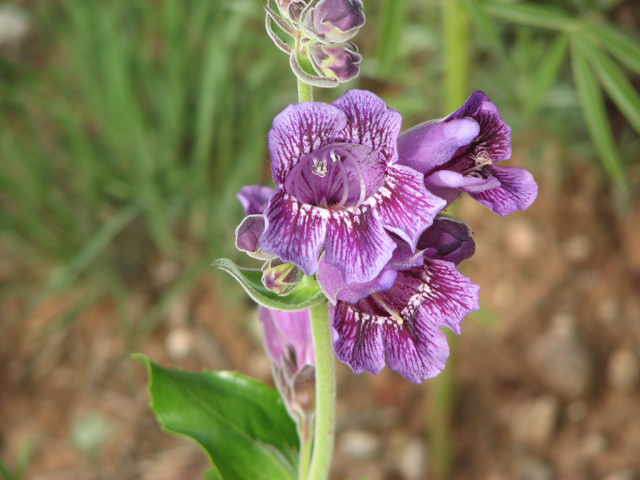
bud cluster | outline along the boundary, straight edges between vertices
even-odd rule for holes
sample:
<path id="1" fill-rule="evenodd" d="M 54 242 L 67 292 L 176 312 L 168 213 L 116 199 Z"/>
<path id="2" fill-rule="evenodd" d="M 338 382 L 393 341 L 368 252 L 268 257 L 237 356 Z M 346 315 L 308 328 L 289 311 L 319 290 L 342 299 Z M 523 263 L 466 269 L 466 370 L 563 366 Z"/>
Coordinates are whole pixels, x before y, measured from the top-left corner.
<path id="1" fill-rule="evenodd" d="M 294 74 L 302 81 L 315 87 L 330 88 L 354 78 L 359 74 L 359 65 L 362 59 L 355 44 L 350 41 L 365 23 L 362 0 L 276 0 L 277 12 L 272 9 L 269 0 L 266 9 L 266 28 L 269 35 L 277 46 L 290 56 L 290 64 Z M 293 46 L 281 39 L 272 28 L 273 23 L 293 39 Z M 315 75 L 304 68 L 309 64 Z"/>

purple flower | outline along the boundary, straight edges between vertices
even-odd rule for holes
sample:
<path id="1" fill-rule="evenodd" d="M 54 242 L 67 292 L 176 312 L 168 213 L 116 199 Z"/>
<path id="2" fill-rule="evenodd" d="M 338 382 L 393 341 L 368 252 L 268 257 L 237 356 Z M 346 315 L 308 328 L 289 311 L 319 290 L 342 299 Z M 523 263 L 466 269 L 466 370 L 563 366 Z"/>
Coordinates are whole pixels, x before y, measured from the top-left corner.
<path id="1" fill-rule="evenodd" d="M 351 366 L 355 373 L 367 372 L 378 374 L 386 364 L 414 383 L 419 383 L 438 374 L 444 367 L 449 351 L 445 335 L 438 327 L 447 326 L 459 335 L 462 319 L 466 314 L 479 308 L 478 299 L 479 287 L 458 272 L 452 259 L 458 262 L 471 257 L 475 248 L 469 227 L 463 222 L 439 214 L 432 226 L 424 232 L 418 243 L 425 251 L 411 255 L 408 247 L 402 248 L 401 240 L 395 258 L 376 279 L 365 284 L 346 284 L 330 265 L 321 264 L 317 279 L 333 305 L 331 311 L 334 333 L 334 348 L 338 358 Z"/>
<path id="2" fill-rule="evenodd" d="M 263 251 L 299 266 L 308 275 L 312 275 L 319 269 L 318 258 L 323 248 L 326 262 L 338 268 L 347 283 L 370 281 L 376 277 L 392 257 L 396 244 L 390 234 L 395 234 L 414 250 L 419 237 L 446 203 L 425 189 L 423 175 L 410 168 L 397 164 L 397 139 L 401 122 L 400 114 L 386 106 L 385 102 L 370 92 L 350 90 L 332 104 L 305 102 L 288 107 L 274 119 L 269 139 L 273 175 L 277 188 L 264 212 L 266 227 L 259 241 Z"/>
<path id="3" fill-rule="evenodd" d="M 517 209 L 523 210 L 529 207 L 537 196 L 537 185 L 530 173 L 519 167 L 497 167 L 494 163 L 511 157 L 510 128 L 503 120 L 498 109 L 482 91 L 475 91 L 460 109 L 442 120 L 423 123 L 401 134 L 398 140 L 400 163 L 407 165 L 425 174 L 425 183 L 428 189 L 451 203 L 463 192 L 467 192 L 478 201 L 503 217 Z"/>
<path id="4" fill-rule="evenodd" d="M 305 32 L 314 38 L 324 43 L 342 43 L 354 37 L 365 22 L 365 18 L 363 10 L 363 4 L 361 0 L 320 0 L 315 7 L 309 9 L 304 15 L 302 22 L 302 26 Z"/>
<path id="5" fill-rule="evenodd" d="M 399 272 L 392 287 L 372 294 L 352 304 L 345 301 L 339 301 L 331 308 L 332 324 L 335 332 L 334 347 L 337 358 L 349 365 L 355 373 L 369 372 L 376 375 L 384 368 L 385 362 L 393 370 L 397 371 L 405 378 L 416 384 L 440 374 L 450 353 L 445 334 L 438 327 L 447 326 L 457 334 L 461 333 L 461 321 L 466 314 L 479 308 L 478 297 L 479 287 L 457 271 L 453 263 L 425 255 L 423 265 Z"/>
<path id="6" fill-rule="evenodd" d="M 359 72 L 359 65 L 362 59 L 355 44 L 347 42 L 342 44 L 334 44 L 326 45 L 318 43 L 314 44 L 308 46 L 309 56 L 315 69 L 319 75 L 334 79 L 342 83 L 350 80 L 358 76 Z"/>
<path id="7" fill-rule="evenodd" d="M 275 191 L 271 188 L 258 185 L 252 185 L 243 187 L 237 195 L 238 200 L 240 201 L 245 211 L 245 215 L 263 214 L 270 198 Z"/>
<path id="8" fill-rule="evenodd" d="M 262 327 L 265 350 L 271 361 L 274 380 L 277 388 L 281 395 L 290 414 L 302 429 L 310 424 L 310 419 L 313 414 L 315 405 L 315 357 L 312 334 L 310 311 L 306 310 L 294 312 L 283 312 L 261 307 L 259 313 Z"/>

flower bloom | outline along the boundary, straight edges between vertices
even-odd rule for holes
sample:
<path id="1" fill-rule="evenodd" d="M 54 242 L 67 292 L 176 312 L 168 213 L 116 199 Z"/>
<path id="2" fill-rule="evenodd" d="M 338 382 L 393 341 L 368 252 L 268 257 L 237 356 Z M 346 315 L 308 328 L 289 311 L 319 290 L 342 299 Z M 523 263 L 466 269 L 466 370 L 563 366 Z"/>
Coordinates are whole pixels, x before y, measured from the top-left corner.
<path id="1" fill-rule="evenodd" d="M 266 308 L 260 307 L 259 315 L 262 327 L 265 350 L 271 361 L 274 381 L 292 418 L 302 427 L 308 425 L 315 408 L 315 355 L 312 334 L 310 311 L 306 310 L 295 312 L 283 312 Z"/>
<path id="2" fill-rule="evenodd" d="M 395 277 L 390 288 L 382 280 L 376 288 L 370 284 L 368 290 L 354 285 L 335 289 L 338 298 L 331 310 L 335 352 L 338 358 L 349 365 L 355 373 L 368 372 L 378 374 L 386 365 L 416 384 L 440 374 L 450 353 L 445 334 L 438 328 L 444 325 L 460 335 L 462 320 L 467 313 L 479 309 L 478 286 L 457 271 L 455 262 L 443 260 L 443 256 L 450 256 L 460 261 L 471 256 L 475 248 L 472 239 L 465 236 L 462 222 L 444 217 L 440 217 L 423 235 L 420 241 L 426 247 L 419 266 L 395 272 Z M 327 278 L 322 279 L 322 269 L 319 274 L 319 282 L 327 284 Z"/>
<path id="3" fill-rule="evenodd" d="M 318 258 L 323 248 L 325 261 L 339 269 L 346 283 L 362 283 L 374 279 L 390 260 L 397 245 L 391 235 L 397 236 L 414 250 L 421 234 L 432 222 L 435 216 L 445 205 L 444 201 L 426 190 L 422 174 L 398 163 L 397 142 L 401 121 L 400 113 L 387 107 L 385 102 L 370 92 L 350 90 L 331 104 L 305 102 L 289 106 L 275 118 L 268 137 L 273 176 L 277 187 L 264 211 L 266 227 L 259 239 L 261 250 L 299 266 L 307 275 L 313 275 L 319 268 Z"/>
<path id="4" fill-rule="evenodd" d="M 510 128 L 503 120 L 498 109 L 482 91 L 475 91 L 461 108 L 444 119 L 423 123 L 401 134 L 398 140 L 400 162 L 424 173 L 427 188 L 451 203 L 463 192 L 467 192 L 475 199 L 495 212 L 503 216 L 518 209 L 523 210 L 529 207 L 536 198 L 538 187 L 531 174 L 522 168 L 497 166 L 493 164 L 511 157 Z"/>

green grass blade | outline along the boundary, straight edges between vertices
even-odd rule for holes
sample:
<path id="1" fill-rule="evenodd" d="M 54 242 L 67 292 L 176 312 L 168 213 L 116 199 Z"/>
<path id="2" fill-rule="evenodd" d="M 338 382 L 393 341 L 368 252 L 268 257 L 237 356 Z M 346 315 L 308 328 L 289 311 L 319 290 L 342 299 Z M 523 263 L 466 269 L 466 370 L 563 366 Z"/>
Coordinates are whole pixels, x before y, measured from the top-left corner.
<path id="1" fill-rule="evenodd" d="M 140 209 L 136 204 L 126 207 L 106 223 L 84 247 L 59 275 L 55 276 L 50 283 L 48 287 L 48 292 L 55 292 L 70 286 L 80 273 L 90 265 L 105 249 L 114 237 L 140 213 Z"/>
<path id="2" fill-rule="evenodd" d="M 537 69 L 532 82 L 532 87 L 526 100 L 524 107 L 525 112 L 532 113 L 538 108 L 542 99 L 556 79 L 566 57 L 569 41 L 569 36 L 565 33 L 559 33 L 547 50 Z"/>
<path id="3" fill-rule="evenodd" d="M 611 59 L 604 53 L 599 51 L 596 46 L 588 49 L 588 57 L 602 85 L 634 128 L 640 133 L 640 96 L 634 87 L 625 75 Z"/>
<path id="4" fill-rule="evenodd" d="M 467 10 L 471 19 L 475 24 L 482 37 L 492 46 L 496 48 L 502 49 L 502 44 L 497 30 L 482 3 L 478 0 L 463 0 L 463 3 Z"/>
<path id="5" fill-rule="evenodd" d="M 521 3 L 515 4 L 494 0 L 489 0 L 485 2 L 487 12 L 492 15 L 517 24 L 565 31 L 573 25 L 574 19 L 563 11 L 552 7 L 541 6 L 529 3 Z"/>
<path id="6" fill-rule="evenodd" d="M 572 59 L 573 73 L 578 95 L 588 129 L 591 137 L 605 170 L 622 193 L 626 194 L 628 187 L 622 161 L 614 140 L 610 124 L 605 109 L 601 91 L 594 75 L 589 66 L 587 57 L 589 46 L 584 44 L 582 37 L 578 33 L 571 35 Z"/>
<path id="7" fill-rule="evenodd" d="M 379 74 L 383 76 L 387 76 L 391 74 L 396 64 L 400 42 L 405 23 L 408 4 L 408 0 L 384 0 L 382 6 L 380 14 L 380 28 L 377 51 L 378 69 Z"/>
<path id="8" fill-rule="evenodd" d="M 585 25 L 582 30 L 592 38 L 601 43 L 604 48 L 621 62 L 638 74 L 640 74 L 640 45 L 627 36 L 608 26 L 600 25 Z"/>

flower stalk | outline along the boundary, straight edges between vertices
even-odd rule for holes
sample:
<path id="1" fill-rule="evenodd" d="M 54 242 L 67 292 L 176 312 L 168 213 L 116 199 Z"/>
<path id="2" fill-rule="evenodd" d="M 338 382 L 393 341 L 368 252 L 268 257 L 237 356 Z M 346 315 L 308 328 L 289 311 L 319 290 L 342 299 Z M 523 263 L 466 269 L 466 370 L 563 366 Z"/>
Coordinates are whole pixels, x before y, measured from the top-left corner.
<path id="1" fill-rule="evenodd" d="M 334 446 L 336 409 L 336 392 L 335 363 L 331 327 L 328 315 L 328 303 L 324 302 L 311 309 L 311 318 L 316 361 L 316 401 L 314 447 L 308 476 L 307 480 L 324 480 L 328 478 Z"/>

